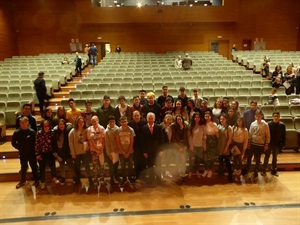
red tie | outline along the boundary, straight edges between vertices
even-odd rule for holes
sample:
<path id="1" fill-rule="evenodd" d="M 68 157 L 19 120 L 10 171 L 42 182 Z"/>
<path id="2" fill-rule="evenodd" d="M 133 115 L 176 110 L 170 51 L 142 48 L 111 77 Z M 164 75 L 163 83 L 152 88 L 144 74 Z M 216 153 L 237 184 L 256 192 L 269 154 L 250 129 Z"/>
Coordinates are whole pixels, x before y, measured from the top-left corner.
<path id="1" fill-rule="evenodd" d="M 150 129 L 150 133 L 153 134 L 153 126 L 152 125 L 148 128 Z"/>

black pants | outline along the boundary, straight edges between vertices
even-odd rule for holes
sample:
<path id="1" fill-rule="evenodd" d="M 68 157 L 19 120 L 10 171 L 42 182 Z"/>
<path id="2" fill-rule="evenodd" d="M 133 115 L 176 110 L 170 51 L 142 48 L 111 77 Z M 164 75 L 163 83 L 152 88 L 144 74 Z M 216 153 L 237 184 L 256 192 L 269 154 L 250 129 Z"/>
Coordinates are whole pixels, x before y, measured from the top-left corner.
<path id="1" fill-rule="evenodd" d="M 74 160 L 75 166 L 75 182 L 80 182 L 81 172 L 81 164 L 82 162 L 85 168 L 86 176 L 88 177 L 89 181 L 91 181 L 92 175 L 91 171 L 87 154 L 78 154 L 80 155 L 76 155 L 76 159 Z"/>
<path id="2" fill-rule="evenodd" d="M 145 159 L 142 153 L 140 153 L 138 149 L 134 149 L 133 158 L 134 162 L 135 176 L 138 178 L 142 172 L 143 171 L 145 170 Z"/>
<path id="3" fill-rule="evenodd" d="M 260 161 L 261 155 L 264 151 L 264 147 L 262 146 L 255 145 L 251 144 L 247 154 L 247 161 L 246 170 L 249 171 L 251 166 L 251 163 L 253 155 L 254 155 L 255 161 L 255 168 L 254 172 L 257 173 L 259 171 L 260 165 Z"/>
<path id="4" fill-rule="evenodd" d="M 281 148 L 278 146 L 272 146 L 274 147 L 269 147 L 269 148 L 266 152 L 265 150 L 264 166 L 264 171 L 267 170 L 269 160 L 271 153 L 272 155 L 272 171 L 277 170 L 277 155 L 279 151 Z"/>
<path id="5" fill-rule="evenodd" d="M 82 75 L 81 71 L 82 73 L 82 64 L 76 64 L 76 66 L 75 70 L 77 75 Z"/>
<path id="6" fill-rule="evenodd" d="M 21 177 L 20 181 L 23 182 L 27 181 L 26 180 L 26 175 L 28 167 L 28 161 L 31 168 L 34 181 L 37 182 L 38 180 L 37 163 L 35 155 L 20 155 L 21 173 Z"/>
<path id="7" fill-rule="evenodd" d="M 231 177 L 232 175 L 232 169 L 230 161 L 230 156 L 228 155 L 220 155 L 219 158 L 219 173 L 220 175 L 224 174 L 224 168 L 223 170 L 224 162 L 225 162 L 228 174 L 228 177 Z"/>
<path id="8" fill-rule="evenodd" d="M 49 95 L 45 93 L 46 94 L 37 94 L 37 97 L 39 101 L 39 105 L 40 111 L 41 116 L 45 116 L 43 115 L 44 111 L 44 106 L 47 107 L 49 106 L 49 100 L 51 99 L 51 95 L 50 97 Z M 45 105 L 45 101 L 46 99 L 47 103 Z"/>
<path id="9" fill-rule="evenodd" d="M 54 155 L 53 157 L 52 153 L 44 153 L 46 154 L 42 154 L 42 159 L 40 160 L 38 160 L 40 171 L 40 179 L 43 184 L 46 180 L 45 173 L 47 163 L 50 169 L 52 178 L 56 177 L 56 173 L 55 160 Z"/>

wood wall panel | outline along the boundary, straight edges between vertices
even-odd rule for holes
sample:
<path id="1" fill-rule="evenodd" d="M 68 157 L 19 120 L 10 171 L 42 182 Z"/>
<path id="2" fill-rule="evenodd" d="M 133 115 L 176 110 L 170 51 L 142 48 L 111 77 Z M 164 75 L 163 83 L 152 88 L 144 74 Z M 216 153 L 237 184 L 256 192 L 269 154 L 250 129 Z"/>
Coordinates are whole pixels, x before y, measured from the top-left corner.
<path id="1" fill-rule="evenodd" d="M 42 53 L 69 52 L 69 45 L 71 38 L 78 38 L 78 26 L 76 13 L 75 0 L 63 0 L 39 1 L 35 0 L 31 1 L 22 1 L 14 0 L 15 26 L 18 31 L 18 44 L 20 55 L 36 55 Z"/>
<path id="2" fill-rule="evenodd" d="M 8 58 L 14 55 L 18 55 L 17 41 L 16 36 L 16 32 L 15 30 L 13 20 L 14 22 L 14 17 L 12 11 L 12 7 L 10 3 L 11 2 L 0 1 L 0 53 L 0 60 L 3 60 L 4 58 Z"/>
<path id="3" fill-rule="evenodd" d="M 79 38 L 82 43 L 103 41 L 111 43 L 112 50 L 119 43 L 124 51 L 148 51 L 163 52 L 175 50 L 187 51 L 198 50 L 208 51 L 211 40 L 218 40 L 217 36 L 222 36 L 221 40 L 229 41 L 230 46 L 235 43 L 238 49 L 242 49 L 242 39 L 253 40 L 262 36 L 267 43 L 267 49 L 296 50 L 299 46 L 299 30 L 295 29 L 300 26 L 300 15 L 297 11 L 300 7 L 300 0 L 289 0 L 285 1 L 277 0 L 225 0 L 225 7 L 147 7 L 139 9 L 134 7 L 114 8 L 91 8 L 90 0 L 56 0 L 46 1 L 40 0 L 24 1 L 12 0 L 13 4 L 14 26 L 8 26 L 9 22 L 4 24 L 9 27 L 13 27 L 19 33 L 11 33 L 12 39 L 16 38 L 19 55 L 33 55 L 50 52 L 69 52 L 69 43 L 71 38 Z M 6 39 L 7 46 L 12 46 L 11 39 Z M 163 13 L 159 14 L 157 9 L 163 9 Z M 99 41 L 97 37 L 103 37 Z"/>
<path id="4" fill-rule="evenodd" d="M 239 0 L 226 0 L 226 4 L 224 6 L 204 7 L 196 7 L 176 6 L 178 7 L 167 6 L 159 7 L 155 6 L 141 7 L 142 8 L 134 7 L 125 7 L 115 8 L 103 7 L 105 8 L 91 6 L 90 1 L 81 0 L 77 0 L 77 15 L 81 18 L 80 22 L 85 24 L 88 23 L 172 23 L 176 21 L 185 22 L 228 22 L 237 21 L 238 17 L 238 10 Z"/>

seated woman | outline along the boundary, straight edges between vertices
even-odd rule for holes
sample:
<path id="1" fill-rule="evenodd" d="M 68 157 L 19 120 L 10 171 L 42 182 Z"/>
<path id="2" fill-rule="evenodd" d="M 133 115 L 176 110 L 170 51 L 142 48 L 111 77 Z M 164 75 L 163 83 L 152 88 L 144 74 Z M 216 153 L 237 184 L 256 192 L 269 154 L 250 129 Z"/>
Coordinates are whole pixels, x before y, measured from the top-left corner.
<path id="1" fill-rule="evenodd" d="M 274 73 L 273 71 L 271 79 L 272 80 L 272 84 L 277 80 L 275 79 L 279 79 L 280 80 L 280 84 L 282 84 L 282 80 L 283 76 L 282 69 L 280 65 L 277 65 L 275 68 Z"/>
<path id="2" fill-rule="evenodd" d="M 288 67 L 285 74 L 284 75 L 284 79 L 283 86 L 284 84 L 286 94 L 289 95 L 293 94 L 295 91 L 296 78 L 293 67 L 292 66 L 288 66 Z"/>
<path id="3" fill-rule="evenodd" d="M 62 65 L 67 64 L 69 64 L 68 58 L 66 57 L 64 57 L 64 58 L 61 62 Z"/>

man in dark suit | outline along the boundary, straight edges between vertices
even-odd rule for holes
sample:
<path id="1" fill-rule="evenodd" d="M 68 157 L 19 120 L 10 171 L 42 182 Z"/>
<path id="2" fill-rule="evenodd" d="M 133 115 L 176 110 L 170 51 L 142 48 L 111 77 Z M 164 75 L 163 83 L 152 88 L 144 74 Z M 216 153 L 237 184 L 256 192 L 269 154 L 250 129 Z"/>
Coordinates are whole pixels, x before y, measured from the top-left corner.
<path id="1" fill-rule="evenodd" d="M 192 60 L 186 52 L 185 58 L 182 60 L 182 66 L 184 70 L 189 70 L 192 66 Z"/>
<path id="2" fill-rule="evenodd" d="M 155 114 L 151 112 L 150 111 L 147 115 L 147 124 L 143 126 L 141 135 L 141 139 L 143 144 L 143 154 L 147 161 L 148 171 L 150 182 L 155 180 L 156 178 L 159 183 L 161 180 L 161 169 L 160 171 L 161 164 L 160 159 L 162 155 L 163 135 L 162 128 L 159 124 L 155 124 Z M 154 168 L 155 165 L 155 170 Z"/>

